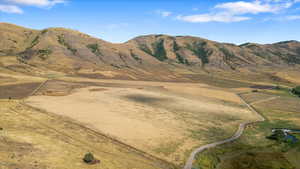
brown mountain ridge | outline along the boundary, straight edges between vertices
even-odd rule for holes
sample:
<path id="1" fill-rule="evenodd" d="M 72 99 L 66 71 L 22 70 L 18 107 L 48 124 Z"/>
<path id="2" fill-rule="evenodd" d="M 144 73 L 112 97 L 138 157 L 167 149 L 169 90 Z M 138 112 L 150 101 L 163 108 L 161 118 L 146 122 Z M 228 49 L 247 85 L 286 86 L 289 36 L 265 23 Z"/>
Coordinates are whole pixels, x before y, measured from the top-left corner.
<path id="1" fill-rule="evenodd" d="M 69 75 L 108 78 L 140 80 L 174 80 L 178 79 L 187 80 L 196 80 L 189 75 L 198 74 L 205 74 L 223 72 L 228 72 L 240 74 L 247 73 L 248 75 L 258 73 L 273 75 L 284 70 L 299 70 L 300 58 L 300 42 L 296 41 L 287 41 L 271 44 L 264 44 L 246 43 L 241 45 L 237 45 L 226 43 L 220 43 L 202 38 L 187 36 L 150 35 L 137 37 L 124 43 L 116 44 L 104 41 L 90 36 L 77 31 L 63 28 L 52 28 L 41 30 L 34 30 L 6 23 L 0 23 L 0 70 L 20 72 L 29 74 L 42 75 L 49 74 L 49 72 L 57 72 Z"/>

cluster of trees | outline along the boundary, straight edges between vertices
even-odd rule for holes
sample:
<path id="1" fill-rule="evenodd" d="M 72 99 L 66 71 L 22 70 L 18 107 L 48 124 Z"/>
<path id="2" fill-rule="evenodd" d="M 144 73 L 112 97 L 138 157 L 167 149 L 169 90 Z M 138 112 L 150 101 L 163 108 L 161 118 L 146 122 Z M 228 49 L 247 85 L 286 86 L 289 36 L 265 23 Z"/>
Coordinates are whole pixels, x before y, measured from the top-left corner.
<path id="1" fill-rule="evenodd" d="M 273 134 L 267 137 L 267 139 L 274 140 L 278 142 L 279 143 L 286 143 L 293 144 L 297 142 L 298 142 L 298 140 L 295 136 L 288 133 L 284 133 L 284 131 L 280 130 L 276 130 Z"/>
<path id="2" fill-rule="evenodd" d="M 292 93 L 294 93 L 294 94 L 299 96 L 300 98 L 300 86 L 298 86 L 292 89 Z"/>

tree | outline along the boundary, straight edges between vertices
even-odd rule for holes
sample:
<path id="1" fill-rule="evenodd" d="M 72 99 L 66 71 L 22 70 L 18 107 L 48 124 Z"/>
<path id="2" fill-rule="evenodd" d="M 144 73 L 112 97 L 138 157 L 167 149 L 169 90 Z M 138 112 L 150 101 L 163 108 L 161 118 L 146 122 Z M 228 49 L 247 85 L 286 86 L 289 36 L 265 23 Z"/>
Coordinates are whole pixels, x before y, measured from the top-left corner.
<path id="1" fill-rule="evenodd" d="M 300 86 L 298 86 L 292 89 L 292 93 L 294 93 L 296 95 L 300 96 Z"/>
<path id="2" fill-rule="evenodd" d="M 95 159 L 92 153 L 88 152 L 90 153 L 85 154 L 84 158 L 83 159 L 84 162 L 87 163 L 92 163 L 96 160 Z"/>

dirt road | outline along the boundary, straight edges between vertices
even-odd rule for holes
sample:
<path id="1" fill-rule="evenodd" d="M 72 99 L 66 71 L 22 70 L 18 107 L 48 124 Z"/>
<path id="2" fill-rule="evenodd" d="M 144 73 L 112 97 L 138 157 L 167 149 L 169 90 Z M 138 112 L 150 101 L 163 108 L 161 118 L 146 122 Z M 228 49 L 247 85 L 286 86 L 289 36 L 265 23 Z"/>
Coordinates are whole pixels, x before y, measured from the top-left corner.
<path id="1" fill-rule="evenodd" d="M 250 105 L 239 95 L 241 94 L 237 94 L 237 95 L 242 101 L 249 109 L 257 114 L 260 118 L 260 120 L 253 122 L 248 122 L 242 123 L 240 124 L 238 129 L 234 135 L 230 138 L 226 139 L 222 141 L 220 141 L 206 145 L 200 147 L 194 150 L 190 155 L 190 156 L 187 161 L 184 167 L 184 169 L 192 169 L 193 163 L 197 154 L 204 151 L 204 150 L 215 147 L 219 145 L 231 142 L 237 139 L 242 135 L 244 130 L 246 126 L 253 123 L 265 121 L 265 118 L 259 113 Z"/>

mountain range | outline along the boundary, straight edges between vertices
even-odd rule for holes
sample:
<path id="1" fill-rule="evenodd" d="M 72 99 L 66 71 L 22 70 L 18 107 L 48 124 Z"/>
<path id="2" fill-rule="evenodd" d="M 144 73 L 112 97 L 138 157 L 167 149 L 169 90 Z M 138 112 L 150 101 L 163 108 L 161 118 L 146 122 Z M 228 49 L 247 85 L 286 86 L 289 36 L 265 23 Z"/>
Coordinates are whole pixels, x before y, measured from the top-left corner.
<path id="1" fill-rule="evenodd" d="M 117 44 L 108 42 L 74 30 L 62 28 L 50 28 L 42 30 L 38 30 L 30 29 L 7 23 L 0 23 L 0 70 L 5 71 L 11 71 L 29 74 L 40 75 L 48 74 L 51 72 L 57 72 L 73 76 L 84 76 L 98 78 L 109 78 L 139 80 L 163 80 L 170 81 L 178 79 L 187 80 L 193 79 L 188 75 L 197 74 L 205 74 L 227 72 L 241 74 L 245 73 L 250 74 L 260 73 L 273 75 L 284 70 L 299 70 L 300 60 L 300 42 L 296 41 L 286 41 L 270 44 L 266 44 L 246 43 L 241 45 L 237 45 L 228 43 L 221 43 L 197 37 L 187 36 L 149 35 L 137 37 L 124 43 Z"/>

